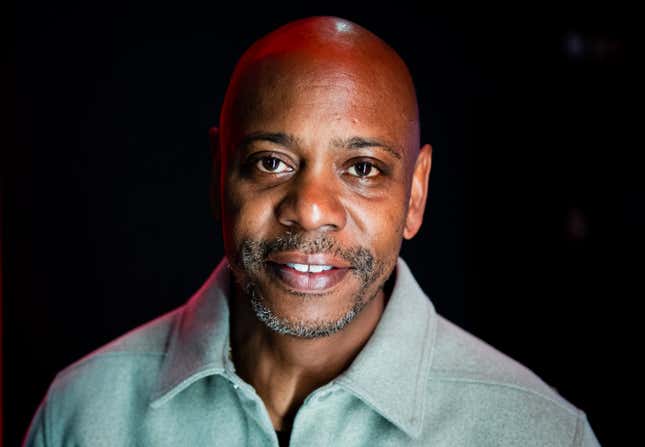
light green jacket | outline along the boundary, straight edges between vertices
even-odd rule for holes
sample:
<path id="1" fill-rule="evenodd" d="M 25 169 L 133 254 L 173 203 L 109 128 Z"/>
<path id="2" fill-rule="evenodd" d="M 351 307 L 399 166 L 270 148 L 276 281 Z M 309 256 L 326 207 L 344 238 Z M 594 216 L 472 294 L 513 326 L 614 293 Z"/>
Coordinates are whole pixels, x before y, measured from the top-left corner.
<path id="1" fill-rule="evenodd" d="M 584 413 L 563 399 L 532 372 L 441 317 L 416 282 L 405 262 L 399 258 L 394 289 L 375 332 L 348 369 L 334 380 L 311 393 L 296 414 L 290 441 L 291 446 L 540 446 L 599 446 Z M 60 372 L 54 380 L 29 429 L 25 442 L 26 446 L 173 446 L 277 446 L 277 439 L 265 407 L 253 388 L 237 376 L 229 355 L 229 310 L 227 300 L 229 275 L 225 258 L 188 304 L 120 338 Z"/>

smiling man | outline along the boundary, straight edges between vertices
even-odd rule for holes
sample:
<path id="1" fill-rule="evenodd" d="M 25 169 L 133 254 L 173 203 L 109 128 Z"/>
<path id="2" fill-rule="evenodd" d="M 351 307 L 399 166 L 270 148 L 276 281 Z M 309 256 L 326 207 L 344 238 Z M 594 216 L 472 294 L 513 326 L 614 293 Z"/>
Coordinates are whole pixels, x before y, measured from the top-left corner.
<path id="1" fill-rule="evenodd" d="M 186 305 L 130 333 L 62 371 L 53 382 L 27 433 L 26 445 L 137 446 L 403 445 L 588 446 L 598 445 L 584 414 L 559 396 L 530 371 L 439 316 L 399 255 L 402 240 L 414 237 L 421 225 L 426 201 L 432 147 L 420 145 L 418 112 L 414 86 L 405 64 L 388 45 L 360 26 L 338 18 L 318 17 L 289 23 L 256 42 L 242 57 L 234 71 L 221 112 L 219 130 L 212 129 L 215 207 L 222 223 L 226 256 L 205 284 Z"/>

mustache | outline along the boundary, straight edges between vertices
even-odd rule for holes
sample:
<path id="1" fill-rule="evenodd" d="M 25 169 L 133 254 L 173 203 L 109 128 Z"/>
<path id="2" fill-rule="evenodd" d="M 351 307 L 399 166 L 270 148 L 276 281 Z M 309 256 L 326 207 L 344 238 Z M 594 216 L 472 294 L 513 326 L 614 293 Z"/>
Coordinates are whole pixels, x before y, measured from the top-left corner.
<path id="1" fill-rule="evenodd" d="M 274 238 L 263 240 L 246 239 L 242 241 L 238 250 L 240 264 L 249 270 L 258 270 L 262 268 L 271 254 L 286 251 L 297 251 L 307 254 L 315 254 L 319 253 L 332 254 L 345 260 L 357 274 L 366 281 L 374 275 L 380 269 L 375 257 L 369 249 L 360 246 L 347 248 L 338 243 L 334 238 L 323 234 L 313 238 L 307 237 L 302 233 L 287 232 Z"/>

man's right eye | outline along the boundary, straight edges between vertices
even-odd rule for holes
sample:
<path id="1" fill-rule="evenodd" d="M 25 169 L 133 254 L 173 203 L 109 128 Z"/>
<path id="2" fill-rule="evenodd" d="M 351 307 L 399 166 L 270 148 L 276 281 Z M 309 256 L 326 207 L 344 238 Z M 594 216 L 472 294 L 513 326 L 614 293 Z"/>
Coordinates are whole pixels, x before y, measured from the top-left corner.
<path id="1" fill-rule="evenodd" d="M 265 173 L 276 174 L 280 174 L 284 173 L 291 172 L 293 169 L 281 160 L 275 157 L 266 156 L 256 161 L 256 166 L 258 170 Z"/>

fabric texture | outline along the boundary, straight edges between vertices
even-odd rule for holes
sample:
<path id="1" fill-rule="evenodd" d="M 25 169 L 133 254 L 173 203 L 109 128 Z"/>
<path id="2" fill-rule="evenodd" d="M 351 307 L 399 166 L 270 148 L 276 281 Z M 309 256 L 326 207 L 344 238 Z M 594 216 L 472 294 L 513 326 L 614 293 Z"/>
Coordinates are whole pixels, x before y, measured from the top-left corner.
<path id="1" fill-rule="evenodd" d="M 531 371 L 438 315 L 432 304 L 417 283 L 405 262 L 399 257 L 393 290 L 374 334 L 346 371 L 308 396 L 294 418 L 290 446 L 543 446 L 599 446 L 584 413 L 562 398 Z M 278 446 L 278 440 L 265 407 L 255 390 L 238 376 L 230 358 L 228 298 L 230 275 L 225 258 L 198 292 L 185 305 L 129 333 L 61 371 L 51 385 L 32 422 L 24 442 L 26 446 Z"/>

